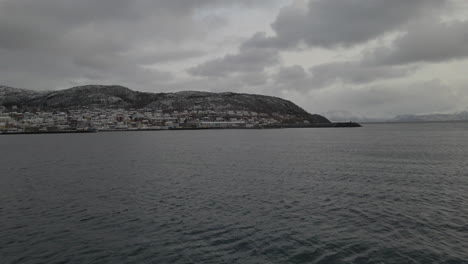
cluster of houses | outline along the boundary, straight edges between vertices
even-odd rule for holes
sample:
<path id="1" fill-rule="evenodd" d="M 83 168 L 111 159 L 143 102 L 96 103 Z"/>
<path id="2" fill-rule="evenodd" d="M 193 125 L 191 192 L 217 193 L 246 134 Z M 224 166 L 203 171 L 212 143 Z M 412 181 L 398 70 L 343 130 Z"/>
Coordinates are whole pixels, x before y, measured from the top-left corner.
<path id="1" fill-rule="evenodd" d="M 196 110 L 179 112 L 175 111 L 168 113 L 161 110 L 141 109 L 83 109 L 63 111 L 43 111 L 39 112 L 17 111 L 0 107 L 0 131 L 35 132 L 78 131 L 96 130 L 101 131 L 126 130 L 144 130 L 177 129 L 218 128 L 253 128 L 278 124 L 291 117 L 274 114 L 270 115 L 263 113 L 259 113 L 247 111 L 202 111 Z"/>

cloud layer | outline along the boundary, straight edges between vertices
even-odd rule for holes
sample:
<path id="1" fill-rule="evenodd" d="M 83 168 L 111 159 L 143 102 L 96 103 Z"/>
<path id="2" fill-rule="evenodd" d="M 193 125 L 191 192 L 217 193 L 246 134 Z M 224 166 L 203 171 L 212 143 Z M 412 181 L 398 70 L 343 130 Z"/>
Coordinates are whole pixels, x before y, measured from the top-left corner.
<path id="1" fill-rule="evenodd" d="M 90 83 L 118 83 L 137 90 L 157 91 L 189 90 L 234 91 L 269 94 L 293 100 L 309 111 L 322 112 L 341 110 L 384 117 L 396 114 L 414 114 L 441 111 L 462 110 L 468 107 L 468 90 L 465 85 L 468 79 L 460 68 L 468 66 L 468 6 L 461 0 L 279 0 L 272 1 L 235 0 L 162 0 L 158 1 L 142 0 L 129 1 L 119 0 L 84 1 L 62 0 L 0 0 L 0 84 L 35 89 L 55 89 Z"/>

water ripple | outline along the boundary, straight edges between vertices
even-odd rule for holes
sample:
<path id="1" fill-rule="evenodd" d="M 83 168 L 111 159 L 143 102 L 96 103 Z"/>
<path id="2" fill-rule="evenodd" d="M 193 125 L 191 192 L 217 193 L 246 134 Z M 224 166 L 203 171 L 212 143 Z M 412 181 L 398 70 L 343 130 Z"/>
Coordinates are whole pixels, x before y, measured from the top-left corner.
<path id="1" fill-rule="evenodd" d="M 468 263 L 468 159 L 468 123 L 454 123 L 443 128 L 431 124 L 407 125 L 370 125 L 358 130 L 316 129 L 298 129 L 247 131 L 182 131 L 175 133 L 122 133 L 17 137 L 13 136 L 1 144 L 5 154 L 0 161 L 3 174 L 0 178 L 0 257 L 3 263 L 306 263 Z"/>

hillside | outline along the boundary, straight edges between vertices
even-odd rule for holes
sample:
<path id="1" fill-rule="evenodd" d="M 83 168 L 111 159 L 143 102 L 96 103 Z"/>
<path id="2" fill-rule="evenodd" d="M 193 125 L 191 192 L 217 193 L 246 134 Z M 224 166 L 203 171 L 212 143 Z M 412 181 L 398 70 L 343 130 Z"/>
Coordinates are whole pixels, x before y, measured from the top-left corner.
<path id="1" fill-rule="evenodd" d="M 180 111 L 213 111 L 217 112 L 230 111 L 246 111 L 266 114 L 272 117 L 297 123 L 301 120 L 307 120 L 312 123 L 331 123 L 325 117 L 308 113 L 304 110 L 290 101 L 275 97 L 261 95 L 232 93 L 217 93 L 190 91 L 171 93 L 151 93 L 134 91 L 122 86 L 87 85 L 56 91 L 37 92 L 29 90 L 0 86 L 0 104 L 8 108 L 15 106 L 21 109 L 36 110 L 67 110 L 85 108 L 93 108 L 110 109 L 121 108 L 128 109 L 133 108 L 138 109 L 143 108 L 167 112 Z"/>
<path id="2" fill-rule="evenodd" d="M 6 86 L 1 86 L 0 84 L 0 106 L 2 105 L 4 106 L 21 105 L 28 102 L 33 99 L 42 95 L 46 93 L 44 92 L 40 92 L 24 89 L 14 88 Z"/>

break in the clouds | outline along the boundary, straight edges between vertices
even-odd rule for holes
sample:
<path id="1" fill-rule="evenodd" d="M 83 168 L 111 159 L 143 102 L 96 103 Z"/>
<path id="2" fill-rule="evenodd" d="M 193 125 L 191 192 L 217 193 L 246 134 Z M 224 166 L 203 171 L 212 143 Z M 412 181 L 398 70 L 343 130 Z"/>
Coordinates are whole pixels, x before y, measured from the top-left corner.
<path id="1" fill-rule="evenodd" d="M 0 0 L 0 84 L 33 89 L 55 89 L 90 83 L 119 84 L 135 89 L 155 92 L 185 90 L 236 91 L 274 95 L 292 100 L 311 112 L 344 111 L 377 117 L 396 115 L 462 110 L 468 107 L 467 77 L 462 68 L 468 67 L 468 5 L 462 0 L 280 0 L 266 1 L 244 0 L 102 0 L 98 1 L 50 0 Z"/>

